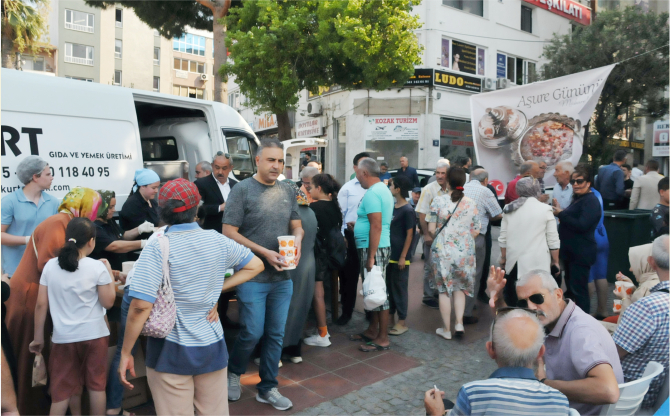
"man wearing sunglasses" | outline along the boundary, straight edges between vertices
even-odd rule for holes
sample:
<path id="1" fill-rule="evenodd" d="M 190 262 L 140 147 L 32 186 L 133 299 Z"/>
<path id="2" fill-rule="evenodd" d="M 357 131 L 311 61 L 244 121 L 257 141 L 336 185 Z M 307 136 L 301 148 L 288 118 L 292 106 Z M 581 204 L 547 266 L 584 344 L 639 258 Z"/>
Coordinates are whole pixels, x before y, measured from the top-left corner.
<path id="1" fill-rule="evenodd" d="M 496 317 L 491 327 L 490 338 L 486 345 L 489 356 L 496 361 L 498 368 L 487 380 L 481 380 L 468 383 L 461 387 L 454 407 L 449 416 L 473 414 L 473 407 L 476 414 L 492 415 L 505 414 L 527 414 L 530 408 L 535 415 L 566 415 L 568 411 L 568 400 L 564 394 L 553 388 L 540 382 L 535 376 L 534 369 L 545 352 L 543 326 L 537 318 L 537 310 L 507 307 L 498 309 Z M 425 393 L 424 402 L 428 415 L 442 415 L 444 411 L 442 392 L 431 389 Z"/>
<path id="2" fill-rule="evenodd" d="M 608 332 L 599 322 L 579 308 L 572 300 L 563 300 L 563 291 L 558 287 L 555 279 L 545 270 L 533 270 L 520 277 L 516 285 L 518 301 L 516 306 L 538 311 L 538 319 L 544 325 L 547 335 L 544 342 L 546 351 L 543 357 L 539 357 L 536 375 L 541 382 L 562 392 L 570 402 L 570 406 L 583 415 L 599 414 L 602 405 L 614 403 L 619 399 L 618 384 L 623 383 L 623 373 L 616 346 Z M 490 307 L 495 308 L 505 307 L 502 292 L 506 282 L 505 271 L 498 268 L 491 267 L 487 288 L 490 298 Z"/>

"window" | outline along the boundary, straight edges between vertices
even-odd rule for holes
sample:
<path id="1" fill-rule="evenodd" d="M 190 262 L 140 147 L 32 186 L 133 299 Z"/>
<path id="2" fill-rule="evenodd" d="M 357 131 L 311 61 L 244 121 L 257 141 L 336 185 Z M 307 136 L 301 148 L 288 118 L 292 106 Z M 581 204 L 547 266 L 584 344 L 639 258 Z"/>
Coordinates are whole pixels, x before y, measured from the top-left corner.
<path id="1" fill-rule="evenodd" d="M 120 59 L 122 58 L 122 40 L 116 39 L 115 40 L 115 58 Z"/>
<path id="2" fill-rule="evenodd" d="M 65 12 L 65 28 L 73 30 L 81 31 L 90 33 L 94 33 L 94 14 L 77 11 L 66 9 Z"/>
<path id="3" fill-rule="evenodd" d="M 191 87 L 173 85 L 173 95 L 184 97 L 188 97 L 192 98 L 203 99 L 205 98 L 204 90 L 202 89 Z"/>
<path id="4" fill-rule="evenodd" d="M 224 135 L 226 142 L 226 148 L 232 158 L 232 163 L 235 167 L 235 177 L 241 180 L 251 177 L 255 172 L 255 160 L 254 156 L 257 150 L 257 146 L 254 138 L 250 134 L 242 133 L 235 131 L 229 131 L 223 130 Z"/>
<path id="5" fill-rule="evenodd" d="M 160 36 L 160 32 L 156 29 L 154 29 L 154 36 Z"/>
<path id="6" fill-rule="evenodd" d="M 460 156 L 466 156 L 472 159 L 473 165 L 477 163 L 476 155 L 472 138 L 472 129 L 471 122 L 464 120 L 444 117 L 440 119 L 440 157 L 454 160 Z"/>
<path id="7" fill-rule="evenodd" d="M 478 46 L 455 40 L 443 38 L 441 46 L 441 65 L 452 70 L 470 74 L 484 76 L 486 72 L 486 49 Z"/>
<path id="8" fill-rule="evenodd" d="M 190 34 L 186 34 L 179 38 L 173 38 L 173 50 L 181 52 L 188 53 L 201 56 L 205 56 L 205 47 L 206 39 L 203 37 Z"/>
<path id="9" fill-rule="evenodd" d="M 205 63 L 194 61 L 187 60 L 176 58 L 174 60 L 173 69 L 177 70 L 188 71 L 188 72 L 204 74 L 205 72 Z"/>
<path id="10" fill-rule="evenodd" d="M 470 13 L 483 17 L 483 0 L 443 0 L 443 5 L 449 6 Z"/>
<path id="11" fill-rule="evenodd" d="M 122 19 L 123 10 L 121 9 L 115 9 L 115 26 L 121 28 L 123 27 L 123 17 Z"/>
<path id="12" fill-rule="evenodd" d="M 154 65 L 160 65 L 160 48 L 156 47 L 154 47 L 154 51 L 153 60 Z"/>
<path id="13" fill-rule="evenodd" d="M 66 79 L 78 80 L 88 82 L 93 82 L 93 79 L 77 77 L 69 76 L 65 76 Z"/>
<path id="14" fill-rule="evenodd" d="M 234 92 L 228 94 L 228 105 L 234 108 L 234 109 L 238 109 L 240 105 L 240 94 L 239 90 Z"/>
<path id="15" fill-rule="evenodd" d="M 144 161 L 170 161 L 179 160 L 178 148 L 175 137 L 161 137 L 159 138 L 153 138 L 142 140 L 141 144 L 142 146 L 142 154 Z"/>
<path id="16" fill-rule="evenodd" d="M 118 70 L 115 70 L 114 75 L 114 85 L 118 85 L 118 86 L 122 85 L 122 71 Z"/>
<path id="17" fill-rule="evenodd" d="M 65 43 L 65 62 L 78 64 L 85 65 L 93 66 L 94 52 L 94 48 L 91 46 L 69 43 Z"/>
<path id="18" fill-rule="evenodd" d="M 34 57 L 30 56 L 22 55 L 22 59 L 25 63 L 21 66 L 23 70 L 34 71 L 38 71 L 45 72 L 44 57 Z"/>
<path id="19" fill-rule="evenodd" d="M 531 83 L 537 81 L 536 68 L 536 63 L 534 62 L 511 56 L 501 53 L 497 53 L 497 78 L 507 78 L 513 83 L 520 85 Z"/>
<path id="20" fill-rule="evenodd" d="M 153 91 L 158 92 L 160 91 L 160 77 L 153 76 Z"/>
<path id="21" fill-rule="evenodd" d="M 532 9 L 528 7 L 524 6 L 521 6 L 521 30 L 530 33 L 532 33 Z"/>

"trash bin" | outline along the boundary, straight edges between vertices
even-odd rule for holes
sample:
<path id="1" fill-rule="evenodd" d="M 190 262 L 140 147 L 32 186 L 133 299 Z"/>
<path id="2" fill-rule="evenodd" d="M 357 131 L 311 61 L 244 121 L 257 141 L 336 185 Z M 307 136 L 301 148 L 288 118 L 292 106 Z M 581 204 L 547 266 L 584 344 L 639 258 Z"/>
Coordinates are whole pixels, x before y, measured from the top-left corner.
<path id="1" fill-rule="evenodd" d="M 630 269 L 628 251 L 630 247 L 646 244 L 651 242 L 651 236 L 652 228 L 650 220 L 651 210 L 620 210 L 604 211 L 604 224 L 607 232 L 610 249 L 608 258 L 607 279 L 610 283 L 616 281 L 616 274 L 620 271 L 635 281 L 635 279 Z"/>

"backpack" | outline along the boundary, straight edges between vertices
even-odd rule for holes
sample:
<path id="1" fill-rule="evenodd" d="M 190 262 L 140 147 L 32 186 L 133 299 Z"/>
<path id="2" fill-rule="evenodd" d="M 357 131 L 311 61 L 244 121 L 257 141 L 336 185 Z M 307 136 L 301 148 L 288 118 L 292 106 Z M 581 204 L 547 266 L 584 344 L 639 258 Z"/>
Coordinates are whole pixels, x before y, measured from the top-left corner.
<path id="1" fill-rule="evenodd" d="M 317 238 L 317 248 L 319 251 L 321 258 L 323 259 L 330 270 L 340 270 L 345 266 L 347 257 L 347 249 L 344 237 L 341 233 L 339 227 L 333 227 L 329 232 L 325 241 L 322 241 Z"/>

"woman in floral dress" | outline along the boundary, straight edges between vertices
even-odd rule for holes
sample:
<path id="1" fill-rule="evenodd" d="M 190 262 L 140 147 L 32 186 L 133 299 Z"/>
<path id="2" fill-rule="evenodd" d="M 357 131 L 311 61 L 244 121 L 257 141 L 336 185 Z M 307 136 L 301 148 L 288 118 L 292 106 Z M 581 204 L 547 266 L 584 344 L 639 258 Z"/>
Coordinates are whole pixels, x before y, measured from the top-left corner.
<path id="1" fill-rule="evenodd" d="M 460 168 L 450 168 L 447 174 L 447 178 L 450 194 L 436 197 L 430 207 L 430 214 L 426 219 L 429 224 L 429 233 L 439 233 L 435 237 L 431 248 L 432 252 L 432 264 L 436 285 L 439 291 L 439 307 L 444 326 L 437 329 L 436 333 L 446 339 L 451 339 L 450 323 L 451 317 L 451 298 L 453 297 L 456 316 L 455 335 L 462 336 L 464 332 L 463 321 L 466 295 L 472 297 L 474 293 L 476 268 L 475 249 L 475 238 L 479 233 L 481 225 L 477 215 L 476 203 L 471 199 L 464 196 L 463 187 L 466 178 L 465 171 Z M 448 219 L 449 222 L 440 233 L 439 231 Z"/>

